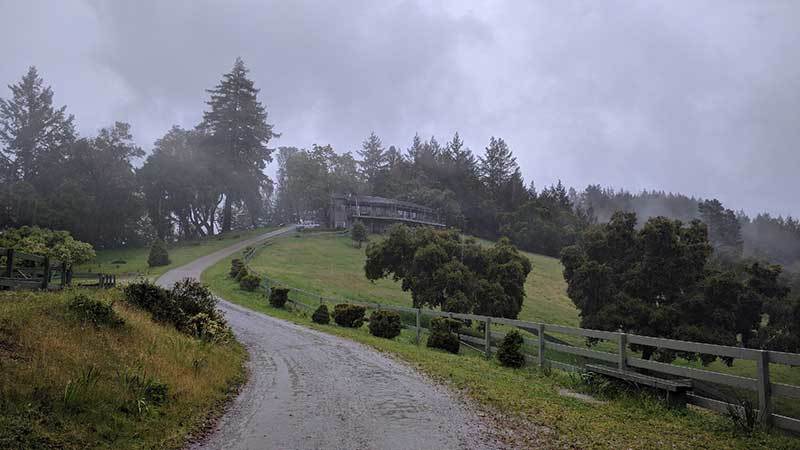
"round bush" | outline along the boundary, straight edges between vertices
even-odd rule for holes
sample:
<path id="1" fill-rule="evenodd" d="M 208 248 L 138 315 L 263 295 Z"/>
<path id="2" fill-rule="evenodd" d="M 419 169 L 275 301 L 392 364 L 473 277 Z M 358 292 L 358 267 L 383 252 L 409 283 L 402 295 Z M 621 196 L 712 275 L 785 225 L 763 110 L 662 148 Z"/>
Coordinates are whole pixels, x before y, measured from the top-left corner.
<path id="1" fill-rule="evenodd" d="M 281 287 L 272 287 L 270 291 L 269 302 L 271 306 L 278 308 L 283 308 L 288 301 L 288 297 L 289 289 Z"/>
<path id="2" fill-rule="evenodd" d="M 83 294 L 79 294 L 71 299 L 68 304 L 68 308 L 80 321 L 92 323 L 95 326 L 104 326 L 116 327 L 124 324 L 124 320 L 117 315 L 113 308 L 112 304 L 101 301 L 87 296 Z"/>
<path id="3" fill-rule="evenodd" d="M 497 357 L 501 364 L 508 367 L 518 368 L 524 366 L 525 362 L 524 356 L 521 350 L 523 343 L 523 338 L 517 330 L 512 330 L 504 337 L 498 348 Z"/>
<path id="4" fill-rule="evenodd" d="M 379 310 L 373 312 L 370 316 L 368 325 L 370 333 L 374 336 L 391 339 L 399 335 L 402 327 L 400 315 L 396 312 L 392 311 Z"/>
<path id="5" fill-rule="evenodd" d="M 247 273 L 240 278 L 239 281 L 240 288 L 246 291 L 250 291 L 250 292 L 254 291 L 259 287 L 260 283 L 260 278 L 258 275 Z"/>
<path id="6" fill-rule="evenodd" d="M 322 304 L 315 310 L 312 316 L 312 321 L 319 324 L 328 324 L 330 321 L 330 316 L 329 311 L 326 304 Z"/>
<path id="7" fill-rule="evenodd" d="M 336 323 L 342 327 L 359 328 L 363 323 L 366 310 L 363 306 L 348 304 L 337 304 L 334 308 L 333 316 Z"/>
<path id="8" fill-rule="evenodd" d="M 238 277 L 240 271 L 244 268 L 244 262 L 240 259 L 236 258 L 231 260 L 231 268 L 229 272 L 229 276 L 232 278 L 237 278 L 237 275 Z"/>
<path id="9" fill-rule="evenodd" d="M 150 249 L 148 260 L 148 266 L 153 267 L 169 265 L 171 263 L 166 246 L 165 242 L 159 239 L 154 241 Z"/>
<path id="10" fill-rule="evenodd" d="M 458 354 L 460 347 L 460 342 L 456 333 L 460 328 L 461 322 L 451 319 L 442 317 L 438 317 L 430 321 L 431 333 L 426 342 L 427 347 L 443 349 L 451 353 Z"/>

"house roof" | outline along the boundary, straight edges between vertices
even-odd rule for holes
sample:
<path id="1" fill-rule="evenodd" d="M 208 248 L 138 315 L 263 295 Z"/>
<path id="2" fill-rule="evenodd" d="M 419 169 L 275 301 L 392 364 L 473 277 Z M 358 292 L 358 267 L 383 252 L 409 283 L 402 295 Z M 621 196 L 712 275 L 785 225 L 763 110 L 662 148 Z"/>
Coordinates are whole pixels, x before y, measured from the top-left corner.
<path id="1" fill-rule="evenodd" d="M 410 202 L 381 197 L 351 194 L 333 194 L 332 198 L 344 200 L 349 204 L 372 205 L 385 205 L 396 206 L 430 212 L 434 212 L 434 210 L 430 208 Z"/>

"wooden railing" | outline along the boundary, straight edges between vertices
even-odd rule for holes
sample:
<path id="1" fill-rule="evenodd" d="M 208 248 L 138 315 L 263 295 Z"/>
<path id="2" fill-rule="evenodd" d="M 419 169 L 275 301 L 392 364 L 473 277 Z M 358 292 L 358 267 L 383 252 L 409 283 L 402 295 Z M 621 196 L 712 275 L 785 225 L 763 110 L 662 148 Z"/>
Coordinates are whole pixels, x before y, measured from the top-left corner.
<path id="1" fill-rule="evenodd" d="M 44 290 L 61 289 L 74 283 L 86 287 L 110 288 L 116 284 L 116 275 L 93 273 L 73 273 L 70 266 L 64 262 L 54 258 L 21 252 L 13 249 L 0 248 L 0 289 L 39 289 Z"/>
<path id="2" fill-rule="evenodd" d="M 423 318 L 444 317 L 482 323 L 483 336 L 459 335 L 462 341 L 489 356 L 498 350 L 495 344 L 505 336 L 505 332 L 493 331 L 493 327 L 500 325 L 519 329 L 529 333 L 524 339 L 526 360 L 543 368 L 550 367 L 568 371 L 585 371 L 587 364 L 602 364 L 633 373 L 643 371 L 665 378 L 680 377 L 756 393 L 760 422 L 800 433 L 800 419 L 772 412 L 773 398 L 800 399 L 800 386 L 774 382 L 770 378 L 770 364 L 800 367 L 800 354 L 701 343 L 598 330 L 472 314 L 464 314 L 324 297 L 314 293 L 287 286 L 263 276 L 264 286 L 267 290 L 272 284 L 290 288 L 289 302 L 296 307 L 311 311 L 326 303 L 350 303 L 376 310 L 392 310 L 406 315 L 407 321 L 414 325 L 403 325 L 415 330 L 417 344 L 428 330 L 422 327 Z M 628 347 L 633 344 L 680 352 L 711 355 L 754 361 L 756 366 L 756 377 L 747 377 L 643 359 Z M 744 410 L 741 405 L 691 392 L 687 396 L 687 401 L 701 407 L 724 413 Z M 589 348 L 577 346 L 552 336 L 553 333 L 615 343 L 616 353 Z M 574 361 L 567 363 L 559 355 L 572 355 Z M 244 259 L 252 257 L 253 252 Z"/>

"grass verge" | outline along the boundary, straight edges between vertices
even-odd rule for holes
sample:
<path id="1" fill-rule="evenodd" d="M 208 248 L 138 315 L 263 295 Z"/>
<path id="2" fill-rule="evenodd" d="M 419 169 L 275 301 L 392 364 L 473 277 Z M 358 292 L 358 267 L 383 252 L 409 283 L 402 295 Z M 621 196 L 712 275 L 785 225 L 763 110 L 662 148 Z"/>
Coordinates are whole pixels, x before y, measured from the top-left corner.
<path id="1" fill-rule="evenodd" d="M 415 345 L 413 334 L 406 330 L 395 340 L 372 337 L 365 328 L 348 329 L 335 326 L 313 324 L 308 315 L 270 307 L 263 292 L 246 292 L 239 289 L 237 283 L 227 277 L 231 257 L 204 271 L 203 280 L 215 293 L 230 301 L 261 312 L 329 333 L 348 338 L 392 354 L 431 376 L 495 411 L 510 415 L 528 425 L 539 425 L 543 431 L 536 444 L 548 447 L 574 446 L 580 448 L 754 448 L 787 449 L 800 447 L 799 440 L 781 434 L 758 431 L 752 434 L 739 434 L 725 417 L 694 408 L 674 409 L 645 393 L 594 392 L 605 402 L 594 404 L 558 394 L 562 388 L 587 389 L 585 383 L 575 377 L 556 370 L 544 374 L 533 368 L 508 369 L 475 353 L 466 351 L 459 355 L 453 355 Z M 270 259 L 281 243 L 275 242 L 269 248 Z M 314 282 L 314 275 L 309 275 L 308 283 Z"/>
<path id="2" fill-rule="evenodd" d="M 189 435 L 201 432 L 243 380 L 246 352 L 239 343 L 217 344 L 205 343 L 152 321 L 147 313 L 129 307 L 121 301 L 121 291 L 75 291 L 53 293 L 25 292 L 0 292 L 0 448 L 28 449 L 39 448 L 181 448 Z M 67 306 L 69 299 L 79 292 L 114 303 L 113 308 L 125 323 L 118 327 L 96 326 L 79 321 L 70 312 Z"/>
<path id="3" fill-rule="evenodd" d="M 98 250 L 96 257 L 93 261 L 79 266 L 74 270 L 78 272 L 92 272 L 122 275 L 123 274 L 152 277 L 156 277 L 175 267 L 179 267 L 196 259 L 224 248 L 237 242 L 274 230 L 275 228 L 266 227 L 243 231 L 235 231 L 199 240 L 182 242 L 168 247 L 169 256 L 171 261 L 169 265 L 150 268 L 147 263 L 150 247 L 144 247 Z"/>

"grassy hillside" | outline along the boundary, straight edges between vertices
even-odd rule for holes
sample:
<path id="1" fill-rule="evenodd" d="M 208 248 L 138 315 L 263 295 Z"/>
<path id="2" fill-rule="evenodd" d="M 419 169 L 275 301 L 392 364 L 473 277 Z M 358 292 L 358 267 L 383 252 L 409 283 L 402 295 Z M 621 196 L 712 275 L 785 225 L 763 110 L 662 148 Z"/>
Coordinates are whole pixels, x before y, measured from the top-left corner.
<path id="1" fill-rule="evenodd" d="M 534 368 L 510 369 L 462 347 L 462 355 L 453 355 L 414 344 L 414 334 L 406 329 L 394 341 L 371 336 L 365 328 L 355 329 L 313 324 L 307 315 L 270 307 L 263 292 L 244 292 L 228 276 L 230 261 L 229 257 L 203 273 L 203 280 L 219 295 L 228 300 L 258 311 L 326 332 L 358 341 L 401 358 L 429 375 L 476 400 L 502 429 L 523 437 L 512 443 L 523 448 L 667 448 L 690 449 L 698 448 L 781 449 L 798 448 L 800 441 L 779 434 L 758 432 L 752 435 L 738 435 L 725 417 L 694 408 L 672 409 L 644 394 L 633 392 L 622 394 L 609 391 L 595 395 L 605 401 L 596 405 L 559 394 L 562 389 L 585 390 L 586 386 L 578 378 L 559 371 L 543 373 Z M 365 284 L 354 275 L 338 274 L 330 254 L 360 254 L 341 245 L 350 245 L 345 239 L 316 238 L 288 238 L 279 240 L 262 251 L 258 263 L 272 268 L 278 277 L 309 288 L 317 286 L 329 294 L 356 296 Z M 327 275 L 317 272 L 304 276 L 294 266 L 300 262 L 308 268 L 315 267 L 307 253 L 315 253 L 325 249 L 319 257 L 328 261 Z M 378 283 L 373 292 L 382 292 L 382 298 L 400 303 L 408 300 L 391 284 Z M 326 288 L 317 276 L 327 280 L 336 287 Z M 360 265 L 348 258 L 351 268 Z M 288 259 L 293 250 L 298 259 Z"/>
<path id="2" fill-rule="evenodd" d="M 152 321 L 148 314 L 130 308 L 120 301 L 115 302 L 113 308 L 126 322 L 118 328 L 88 325 L 76 320 L 65 305 L 75 292 L 60 293 L 0 292 L 0 448 L 181 448 L 188 434 L 200 430 L 214 412 L 220 410 L 224 401 L 243 378 L 243 362 L 247 354 L 239 344 L 207 344 Z M 87 291 L 87 295 L 100 296 L 107 300 L 119 300 L 121 292 L 112 290 L 103 292 Z M 163 402 L 152 399 L 159 386 L 166 386 L 167 397 Z"/>
<path id="3" fill-rule="evenodd" d="M 402 291 L 399 284 L 389 279 L 379 280 L 373 283 L 364 277 L 365 248 L 355 248 L 348 236 L 325 235 L 309 236 L 296 234 L 300 236 L 274 240 L 267 250 L 259 252 L 250 265 L 254 269 L 291 286 L 333 297 L 339 297 L 407 306 L 411 305 L 411 294 Z M 557 259 L 535 254 L 526 253 L 534 268 L 525 285 L 527 295 L 519 319 L 574 326 L 578 325 L 578 313 L 571 301 L 566 295 L 566 285 L 561 272 L 561 264 Z"/>
<path id="4" fill-rule="evenodd" d="M 186 264 L 200 257 L 214 252 L 237 242 L 271 231 L 273 228 L 259 228 L 254 230 L 236 231 L 200 240 L 179 243 L 168 248 L 171 265 L 149 268 L 147 262 L 150 247 L 142 247 L 102 250 L 98 250 L 95 260 L 89 263 L 79 266 L 75 271 L 84 272 L 96 272 L 114 274 L 125 274 L 151 276 L 158 276 L 173 268 Z"/>

